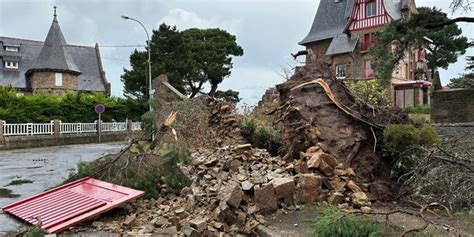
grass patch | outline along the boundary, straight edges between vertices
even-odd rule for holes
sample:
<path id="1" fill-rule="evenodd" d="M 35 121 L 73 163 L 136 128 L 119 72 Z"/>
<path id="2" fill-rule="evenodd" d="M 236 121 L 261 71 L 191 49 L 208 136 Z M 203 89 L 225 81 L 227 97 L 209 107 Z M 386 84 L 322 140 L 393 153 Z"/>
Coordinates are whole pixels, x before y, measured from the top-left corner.
<path id="1" fill-rule="evenodd" d="M 18 180 L 13 180 L 7 185 L 6 186 L 20 185 L 23 184 L 29 183 L 33 183 L 33 181 L 32 180 L 24 179 L 16 179 Z"/>
<path id="2" fill-rule="evenodd" d="M 376 222 L 371 219 L 363 217 L 357 217 L 349 216 L 341 211 L 335 207 L 330 206 L 322 210 L 319 216 L 314 219 L 314 229 L 313 236 L 324 237 L 331 237 L 335 236 L 342 237 L 355 237 L 368 236 L 373 237 L 382 236 L 384 233 L 384 229 L 383 224 Z"/>
<path id="3" fill-rule="evenodd" d="M 21 196 L 17 194 L 13 194 L 12 191 L 12 190 L 4 188 L 0 188 L 0 197 L 7 198 L 13 198 Z"/>

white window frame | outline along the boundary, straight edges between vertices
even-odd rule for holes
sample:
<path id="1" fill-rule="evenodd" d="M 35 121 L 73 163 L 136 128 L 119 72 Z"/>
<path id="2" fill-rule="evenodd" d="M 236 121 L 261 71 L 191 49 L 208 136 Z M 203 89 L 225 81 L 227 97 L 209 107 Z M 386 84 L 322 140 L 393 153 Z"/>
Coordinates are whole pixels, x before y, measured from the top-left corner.
<path id="1" fill-rule="evenodd" d="M 5 51 L 12 52 L 18 52 L 19 50 L 19 48 L 17 47 L 9 46 L 5 46 Z"/>
<path id="2" fill-rule="evenodd" d="M 376 6 L 376 1 L 371 1 L 373 2 L 367 2 L 366 5 L 366 16 L 369 17 L 375 16 L 377 14 L 376 9 L 377 9 Z"/>
<path id="3" fill-rule="evenodd" d="M 4 61 L 4 67 L 7 69 L 18 69 L 18 67 L 19 63 L 14 61 Z"/>
<path id="4" fill-rule="evenodd" d="M 344 64 L 339 64 L 337 65 L 336 66 L 336 79 L 345 79 L 346 77 L 346 65 Z"/>
<path id="5" fill-rule="evenodd" d="M 57 87 L 61 87 L 63 84 L 63 77 L 62 73 L 55 73 L 55 86 Z"/>

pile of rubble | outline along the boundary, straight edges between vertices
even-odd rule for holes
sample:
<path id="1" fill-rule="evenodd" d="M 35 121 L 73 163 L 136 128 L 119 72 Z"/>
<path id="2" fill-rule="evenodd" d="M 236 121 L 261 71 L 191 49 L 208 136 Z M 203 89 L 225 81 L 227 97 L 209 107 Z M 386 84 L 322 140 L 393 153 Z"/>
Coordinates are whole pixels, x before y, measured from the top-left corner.
<path id="1" fill-rule="evenodd" d="M 254 149 L 247 144 L 238 146 L 229 146 L 213 149 L 201 149 L 193 153 L 190 158 L 190 164 L 180 164 L 180 170 L 194 182 L 190 187 L 184 187 L 179 195 L 168 193 L 165 186 L 161 187 L 162 196 L 155 200 L 139 200 L 133 208 L 137 210 L 125 220 L 117 220 L 101 225 L 100 229 L 132 234 L 159 233 L 169 235 L 183 233 L 187 236 L 217 236 L 222 233 L 235 234 L 252 234 L 260 224 L 265 224 L 265 215 L 271 213 L 298 209 L 303 204 L 322 202 L 351 206 L 367 210 L 370 203 L 366 195 L 353 179 L 356 175 L 351 168 L 343 168 L 336 158 L 324 152 L 325 146 L 316 146 L 309 148 L 306 152 L 301 154 L 301 159 L 294 162 L 287 162 L 278 157 L 271 157 L 266 150 Z"/>

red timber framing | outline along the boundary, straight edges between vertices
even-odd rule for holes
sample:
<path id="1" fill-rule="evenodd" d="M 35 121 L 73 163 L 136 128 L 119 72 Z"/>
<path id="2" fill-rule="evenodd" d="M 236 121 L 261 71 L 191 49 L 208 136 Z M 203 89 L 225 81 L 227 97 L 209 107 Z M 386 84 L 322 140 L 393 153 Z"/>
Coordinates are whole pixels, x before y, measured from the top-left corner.
<path id="1" fill-rule="evenodd" d="M 368 29 L 376 27 L 382 26 L 391 21 L 392 17 L 387 12 L 384 5 L 383 0 L 354 0 L 354 5 L 352 11 L 352 13 L 346 26 L 344 32 L 354 31 Z M 367 4 L 375 2 L 375 15 L 371 16 L 367 16 Z"/>

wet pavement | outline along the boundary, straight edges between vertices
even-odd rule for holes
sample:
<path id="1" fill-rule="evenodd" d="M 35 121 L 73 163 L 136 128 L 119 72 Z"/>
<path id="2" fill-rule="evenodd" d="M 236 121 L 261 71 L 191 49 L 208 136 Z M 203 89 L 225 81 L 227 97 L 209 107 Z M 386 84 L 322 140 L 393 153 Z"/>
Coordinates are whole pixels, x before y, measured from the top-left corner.
<path id="1" fill-rule="evenodd" d="M 75 170 L 76 164 L 80 161 L 89 161 L 97 159 L 103 155 L 118 152 L 125 144 L 122 142 L 118 143 L 89 144 L 49 147 L 30 149 L 23 149 L 7 151 L 0 151 L 0 188 L 6 188 L 12 190 L 12 193 L 21 196 L 14 198 L 6 198 L 0 197 L 0 207 L 28 197 L 60 184 L 66 178 L 70 172 Z M 21 222 L 0 212 L 0 236 L 10 230 L 16 230 L 22 226 Z M 27 183 L 19 185 L 11 185 L 7 186 L 12 180 L 23 179 L 34 181 L 31 183 Z"/>

